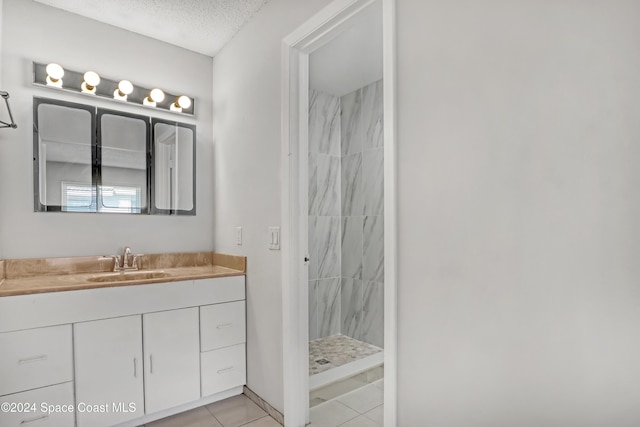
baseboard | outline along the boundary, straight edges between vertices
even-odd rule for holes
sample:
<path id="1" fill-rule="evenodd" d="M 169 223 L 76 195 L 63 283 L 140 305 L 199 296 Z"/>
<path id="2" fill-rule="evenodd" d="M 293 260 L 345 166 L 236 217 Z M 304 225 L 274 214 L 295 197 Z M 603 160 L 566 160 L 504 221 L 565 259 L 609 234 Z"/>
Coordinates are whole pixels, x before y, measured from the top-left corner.
<path id="1" fill-rule="evenodd" d="M 267 402 L 246 386 L 244 386 L 243 393 L 246 396 L 266 412 L 281 425 L 284 425 L 284 417 L 282 413 L 277 410 Z"/>
<path id="2" fill-rule="evenodd" d="M 131 420 L 118 424 L 113 427 L 135 427 L 187 411 L 238 395 L 242 394 L 242 385 L 229 390 L 206 397 L 193 402 L 176 407 L 161 411 L 155 413 Z"/>

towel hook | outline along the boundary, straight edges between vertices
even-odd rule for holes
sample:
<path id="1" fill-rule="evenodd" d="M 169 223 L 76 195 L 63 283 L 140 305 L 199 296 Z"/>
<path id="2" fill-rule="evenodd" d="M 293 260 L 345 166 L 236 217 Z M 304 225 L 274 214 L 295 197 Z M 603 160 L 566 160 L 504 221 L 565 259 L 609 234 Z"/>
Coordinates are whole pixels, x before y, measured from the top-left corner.
<path id="1" fill-rule="evenodd" d="M 0 120 L 0 129 L 3 128 L 13 128 L 13 129 L 17 128 L 17 124 L 14 121 L 10 107 L 9 100 L 9 93 L 4 91 L 0 91 L 0 97 L 4 98 L 9 116 L 10 122 L 5 122 Z"/>

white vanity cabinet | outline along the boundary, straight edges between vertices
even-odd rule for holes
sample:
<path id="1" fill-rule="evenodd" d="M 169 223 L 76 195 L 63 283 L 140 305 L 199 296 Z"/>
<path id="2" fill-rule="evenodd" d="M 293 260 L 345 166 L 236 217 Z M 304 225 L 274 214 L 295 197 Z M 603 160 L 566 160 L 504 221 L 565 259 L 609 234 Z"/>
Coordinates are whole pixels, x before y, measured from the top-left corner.
<path id="1" fill-rule="evenodd" d="M 200 307 L 200 317 L 202 396 L 208 396 L 230 388 L 235 384 L 244 384 L 246 380 L 246 312 L 244 300 L 220 304 L 215 304 Z"/>
<path id="2" fill-rule="evenodd" d="M 74 406 L 73 385 L 73 367 L 71 325 L 57 326 L 0 333 L 0 403 L 6 405 L 0 413 L 0 427 L 24 427 L 33 425 L 43 427 L 63 427 L 74 426 L 74 411 L 49 411 L 51 405 L 69 409 Z"/>
<path id="3" fill-rule="evenodd" d="M 214 304 L 200 307 L 200 322 L 201 350 L 205 352 L 246 342 L 246 323 L 245 300 L 220 304 Z"/>
<path id="4" fill-rule="evenodd" d="M 198 307 L 145 314 L 143 318 L 145 369 L 145 407 L 147 413 L 153 413 L 200 399 L 199 333 L 199 324 Z"/>
<path id="5" fill-rule="evenodd" d="M 74 427 L 74 404 L 73 383 L 68 382 L 0 397 L 0 402 L 9 404 L 10 412 L 0 411 L 0 427 Z M 27 410 L 25 405 L 31 405 Z"/>
<path id="6" fill-rule="evenodd" d="M 174 310 L 74 324 L 76 399 L 84 405 L 97 405 L 97 411 L 77 411 L 77 427 L 107 427 L 135 418 L 198 400 L 200 395 L 199 333 L 198 307 Z M 99 406 L 107 404 L 106 408 Z"/>
<path id="7" fill-rule="evenodd" d="M 176 282 L 0 297 L 0 402 L 18 399 L 36 402 L 64 402 L 73 405 L 75 412 L 48 414 L 0 414 L 0 427 L 22 427 L 32 425 L 52 427 L 99 427 L 106 426 L 133 427 L 241 393 L 246 380 L 245 329 L 245 276 L 233 276 Z"/>
<path id="8" fill-rule="evenodd" d="M 102 427 L 111 426 L 144 415 L 143 374 L 142 331 L 142 323 L 140 315 L 122 317 L 74 324 L 75 383 L 77 403 L 93 409 L 93 405 L 108 405 L 107 409 L 99 406 L 96 411 L 86 411 L 87 407 L 78 407 L 77 420 L 77 427 Z"/>
<path id="9" fill-rule="evenodd" d="M 0 396 L 60 383 L 72 381 L 73 377 L 71 325 L 63 325 L 51 327 L 0 333 Z"/>

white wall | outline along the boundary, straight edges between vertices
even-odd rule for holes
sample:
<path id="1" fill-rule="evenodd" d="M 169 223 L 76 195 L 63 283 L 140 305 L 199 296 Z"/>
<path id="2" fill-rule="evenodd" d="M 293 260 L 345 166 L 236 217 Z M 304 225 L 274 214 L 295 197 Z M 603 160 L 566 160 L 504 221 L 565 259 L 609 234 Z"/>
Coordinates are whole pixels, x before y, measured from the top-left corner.
<path id="1" fill-rule="evenodd" d="M 281 252 L 267 250 L 267 226 L 279 225 L 281 216 L 280 181 L 281 173 L 280 134 L 281 40 L 327 4 L 330 0 L 270 0 L 215 58 L 213 64 L 214 121 L 215 233 L 216 250 L 248 255 L 247 295 L 248 309 L 248 386 L 278 409 L 283 410 L 283 402 Z M 235 226 L 243 226 L 243 246 L 235 245 Z"/>
<path id="2" fill-rule="evenodd" d="M 6 258 L 93 255 L 117 253 L 126 244 L 141 253 L 208 250 L 213 249 L 212 144 L 212 99 L 211 80 L 212 58 L 31 1 L 5 0 L 2 19 L 2 89 L 11 92 L 11 103 L 18 130 L 0 130 L 0 253 Z M 32 64 L 33 60 L 46 63 L 54 61 L 75 70 L 93 69 L 110 78 L 124 78 L 148 87 L 159 86 L 172 93 L 184 93 L 196 98 L 196 118 L 181 117 L 177 120 L 197 124 L 197 217 L 143 216 L 108 214 L 33 213 L 33 169 L 32 96 L 38 96 L 62 99 L 73 102 L 88 102 L 84 96 L 54 92 L 45 88 L 32 86 Z M 123 105 L 122 110 L 145 115 L 147 110 Z M 117 108 L 114 103 L 97 99 L 94 104 L 109 108 Z M 158 112 L 156 116 L 176 120 L 175 114 Z"/>
<path id="3" fill-rule="evenodd" d="M 3 27 L 3 1 L 5 0 L 0 0 L 0 52 L 1 54 L 3 45 L 2 41 L 3 41 L 2 37 Z M 4 90 L 3 88 L 2 71 L 2 57 L 0 53 L 0 89 L 0 90 Z M 3 257 L 2 242 L 3 238 L 2 231 L 0 228 L 0 259 L 4 258 Z M 6 136 L 0 133 L 0 144 L 4 143 Z M 2 214 L 0 210 L 0 223 L 2 220 Z M 3 121 L 7 122 L 10 121 L 5 118 Z"/>
<path id="4" fill-rule="evenodd" d="M 398 0 L 398 17 L 399 329 L 399 426 L 503 426 L 534 427 L 640 426 L 640 215 L 640 155 L 639 2 L 623 0 L 483 1 Z"/>
<path id="5" fill-rule="evenodd" d="M 354 18 L 351 25 L 338 36 L 311 54 L 309 58 L 309 86 L 313 89 L 340 97 L 379 80 L 383 78 L 382 15 L 382 0 L 377 0 Z"/>

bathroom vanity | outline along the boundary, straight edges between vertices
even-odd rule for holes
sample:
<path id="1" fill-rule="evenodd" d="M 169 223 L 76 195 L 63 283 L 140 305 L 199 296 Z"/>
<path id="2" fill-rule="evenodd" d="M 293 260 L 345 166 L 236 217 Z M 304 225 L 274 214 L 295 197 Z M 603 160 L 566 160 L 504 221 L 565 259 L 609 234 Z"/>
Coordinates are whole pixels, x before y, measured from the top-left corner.
<path id="1" fill-rule="evenodd" d="M 127 272 L 113 273 L 103 257 L 91 257 L 36 260 L 0 260 L 0 390 L 0 425 L 8 427 L 29 425 L 65 427 L 135 426 L 242 393 L 246 381 L 245 330 L 245 257 L 210 253 L 147 255 L 142 257 L 140 270 L 126 279 Z"/>

